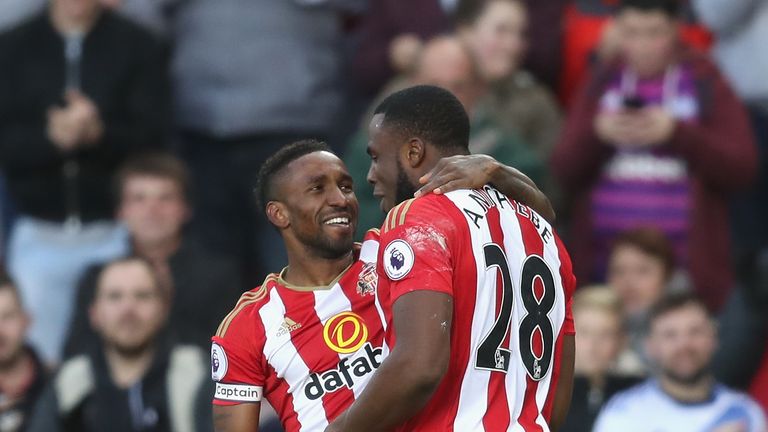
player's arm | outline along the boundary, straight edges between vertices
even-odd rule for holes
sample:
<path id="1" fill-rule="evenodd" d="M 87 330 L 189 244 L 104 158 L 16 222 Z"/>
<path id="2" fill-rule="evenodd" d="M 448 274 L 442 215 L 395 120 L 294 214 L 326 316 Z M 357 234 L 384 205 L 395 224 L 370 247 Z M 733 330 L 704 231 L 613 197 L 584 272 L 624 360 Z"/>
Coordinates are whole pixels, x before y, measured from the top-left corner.
<path id="1" fill-rule="evenodd" d="M 480 188 L 487 184 L 492 184 L 507 196 L 529 206 L 552 224 L 556 218 L 555 212 L 547 196 L 539 190 L 535 183 L 528 177 L 517 169 L 503 164 L 488 155 L 476 154 L 478 155 L 463 155 L 447 157 L 440 160 L 434 168 L 419 180 L 424 185 L 416 192 L 416 196 L 432 192 L 437 194 L 444 193 L 459 189 Z"/>
<path id="2" fill-rule="evenodd" d="M 215 432 L 258 432 L 260 409 L 260 403 L 244 403 L 244 404 L 225 406 L 213 405 L 213 419 Z"/>
<path id="3" fill-rule="evenodd" d="M 211 374 L 215 384 L 212 406 L 214 430 L 218 432 L 257 432 L 259 427 L 260 408 L 266 376 L 263 366 L 263 347 L 260 341 L 264 339 L 262 334 L 254 332 L 254 316 L 257 312 L 246 305 L 230 313 L 223 321 L 212 340 L 211 357 Z M 247 302 L 247 295 L 242 301 Z"/>
<path id="4" fill-rule="evenodd" d="M 550 430 L 557 432 L 565 421 L 570 405 L 572 395 L 574 371 L 575 353 L 575 336 L 572 334 L 567 334 L 563 336 L 561 350 L 562 348 L 559 377 L 554 398 L 553 409 L 550 422 Z"/>
<path id="5" fill-rule="evenodd" d="M 326 431 L 387 431 L 402 423 L 421 410 L 429 400 L 445 374 L 449 363 L 450 347 L 450 331 L 453 311 L 452 298 L 449 294 L 433 291 L 414 291 L 398 297 L 393 307 L 393 320 L 397 340 L 393 350 L 374 375 L 368 385 L 352 406 L 326 429 Z"/>

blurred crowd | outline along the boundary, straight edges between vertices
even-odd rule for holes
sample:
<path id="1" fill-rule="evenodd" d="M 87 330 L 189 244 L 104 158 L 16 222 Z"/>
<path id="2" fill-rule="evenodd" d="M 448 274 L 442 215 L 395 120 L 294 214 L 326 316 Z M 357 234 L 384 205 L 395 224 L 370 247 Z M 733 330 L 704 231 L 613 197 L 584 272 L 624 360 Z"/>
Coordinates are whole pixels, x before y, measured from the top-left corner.
<path id="1" fill-rule="evenodd" d="M 259 165 L 282 145 L 307 137 L 326 140 L 350 167 L 361 208 L 359 234 L 384 220 L 368 182 L 367 128 L 372 106 L 394 91 L 416 84 L 434 84 L 455 93 L 471 117 L 471 152 L 487 154 L 528 174 L 549 197 L 557 211 L 557 228 L 569 248 L 580 284 L 573 302 L 577 334 L 576 383 L 566 431 L 616 431 L 640 422 L 640 430 L 765 431 L 764 414 L 768 407 L 768 47 L 768 0 L 163 0 L 0 0 L 0 252 L 5 270 L 0 277 L 0 431 L 210 431 L 209 338 L 241 294 L 287 264 L 278 234 L 257 211 L 252 190 Z M 274 423 L 262 423 L 262 430 L 280 430 Z"/>

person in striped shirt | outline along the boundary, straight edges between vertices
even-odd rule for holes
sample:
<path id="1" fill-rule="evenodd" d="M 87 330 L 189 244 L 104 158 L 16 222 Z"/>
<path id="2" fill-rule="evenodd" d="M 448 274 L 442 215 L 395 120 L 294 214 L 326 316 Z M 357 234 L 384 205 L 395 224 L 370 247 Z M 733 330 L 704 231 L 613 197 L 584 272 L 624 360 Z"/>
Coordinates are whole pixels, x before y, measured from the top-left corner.
<path id="1" fill-rule="evenodd" d="M 369 230 L 360 246 L 352 243 L 358 216 L 358 205 L 352 187 L 352 179 L 342 161 L 322 143 L 309 140 L 285 146 L 266 161 L 260 171 L 257 189 L 260 205 L 269 221 L 281 232 L 290 264 L 278 274 L 270 274 L 262 285 L 244 294 L 230 314 L 225 317 L 212 340 L 212 376 L 216 383 L 214 401 L 214 421 L 217 431 L 258 431 L 261 400 L 266 399 L 275 408 L 286 431 L 320 431 L 352 404 L 389 351 L 385 338 L 385 317 L 377 291 L 378 230 Z M 485 157 L 446 160 L 426 182 L 425 187 L 443 192 L 489 181 L 485 174 L 495 162 Z M 547 200 L 525 176 L 511 168 L 506 168 L 505 185 L 510 191 L 542 206 L 544 211 L 551 211 Z"/>
<path id="2" fill-rule="evenodd" d="M 442 194 L 429 194 L 412 199 L 421 177 L 435 166 L 442 157 L 468 154 L 469 120 L 462 103 L 448 91 L 435 86 L 416 86 L 392 94 L 378 106 L 371 122 L 368 150 L 372 160 L 368 175 L 383 210 L 389 212 L 380 232 L 377 266 L 379 275 L 377 293 L 386 317 L 385 343 L 391 351 L 350 408 L 327 427 L 325 432 L 352 431 L 550 431 L 563 423 L 570 401 L 575 351 L 571 299 L 576 284 L 569 255 L 549 223 L 533 209 L 498 190 L 496 182 Z"/>

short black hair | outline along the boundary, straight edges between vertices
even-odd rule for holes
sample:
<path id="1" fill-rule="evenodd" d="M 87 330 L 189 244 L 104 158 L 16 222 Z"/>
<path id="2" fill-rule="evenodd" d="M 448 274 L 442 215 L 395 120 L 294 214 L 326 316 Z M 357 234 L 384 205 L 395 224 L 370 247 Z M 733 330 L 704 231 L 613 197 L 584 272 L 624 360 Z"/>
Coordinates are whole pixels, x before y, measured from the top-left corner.
<path id="1" fill-rule="evenodd" d="M 259 169 L 255 190 L 258 208 L 263 210 L 268 202 L 275 199 L 274 192 L 274 180 L 287 165 L 305 155 L 322 151 L 333 153 L 329 146 L 324 142 L 313 139 L 304 139 L 284 146 L 277 151 L 266 160 Z"/>
<path id="2" fill-rule="evenodd" d="M 679 310 L 692 305 L 698 307 L 704 311 L 711 318 L 710 312 L 703 300 L 696 294 L 692 292 L 678 292 L 666 295 L 653 305 L 650 310 L 647 319 L 648 329 L 650 329 L 654 322 L 661 317 L 671 312 Z"/>
<path id="3" fill-rule="evenodd" d="M 382 101 L 375 110 L 373 114 L 384 114 L 384 124 L 409 137 L 417 137 L 428 142 L 444 152 L 453 152 L 468 153 L 470 125 L 468 116 L 462 104 L 451 92 L 439 87 L 427 85 L 419 85 L 393 93 Z"/>
<path id="4" fill-rule="evenodd" d="M 622 0 L 618 9 L 618 14 L 627 9 L 634 9 L 646 12 L 661 12 L 668 16 L 669 18 L 676 19 L 680 18 L 682 6 L 680 0 Z"/>

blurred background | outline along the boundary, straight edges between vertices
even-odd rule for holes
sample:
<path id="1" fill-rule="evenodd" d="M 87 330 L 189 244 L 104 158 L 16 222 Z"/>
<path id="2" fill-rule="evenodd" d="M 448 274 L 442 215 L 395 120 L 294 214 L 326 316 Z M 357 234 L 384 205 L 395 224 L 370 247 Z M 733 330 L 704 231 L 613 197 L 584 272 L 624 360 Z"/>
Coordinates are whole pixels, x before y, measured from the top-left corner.
<path id="1" fill-rule="evenodd" d="M 0 255 L 5 270 L 0 281 L 0 430 L 173 430 L 179 420 L 210 430 L 210 412 L 209 338 L 241 294 L 287 264 L 278 235 L 255 208 L 252 190 L 259 165 L 280 146 L 308 136 L 326 141 L 346 160 L 361 204 L 360 234 L 383 221 L 368 182 L 367 129 L 373 105 L 391 92 L 416 84 L 434 84 L 452 91 L 466 107 L 472 123 L 470 148 L 526 172 L 550 198 L 559 215 L 555 224 L 569 248 L 580 285 L 573 303 L 577 332 L 576 385 L 566 431 L 590 431 L 608 401 L 635 385 L 671 377 L 681 385 L 677 400 L 695 399 L 705 380 L 714 402 L 720 384 L 742 393 L 744 409 L 695 431 L 760 431 L 760 409 L 768 409 L 768 61 L 768 0 L 133 0 L 0 0 Z M 663 343 L 655 339 L 665 323 L 659 316 L 649 325 L 653 305 L 678 293 L 693 293 L 715 324 L 711 333 L 696 330 L 697 314 L 684 314 Z M 280 430 L 274 415 L 266 410 L 263 430 Z M 188 403 L 186 418 L 168 406 Z"/>

